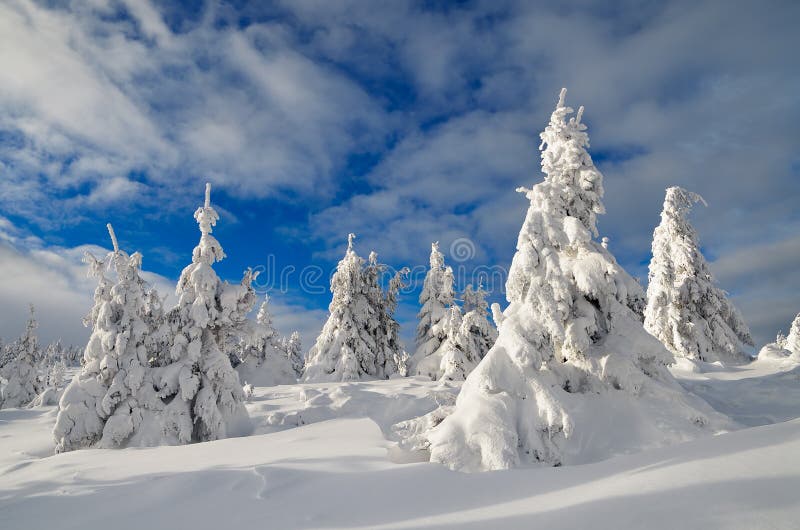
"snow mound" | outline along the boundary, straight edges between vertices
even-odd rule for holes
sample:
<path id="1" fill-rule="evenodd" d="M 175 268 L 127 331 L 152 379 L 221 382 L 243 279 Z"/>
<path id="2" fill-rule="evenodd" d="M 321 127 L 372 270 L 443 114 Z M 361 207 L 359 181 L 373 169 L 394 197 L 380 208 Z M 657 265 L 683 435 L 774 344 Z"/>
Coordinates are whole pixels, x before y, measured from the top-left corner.
<path id="1" fill-rule="evenodd" d="M 757 528 L 794 528 L 800 516 L 795 487 L 800 481 L 800 459 L 786 457 L 800 453 L 800 420 L 756 428 L 584 466 L 464 475 L 430 463 L 398 464 L 387 459 L 386 443 L 379 428 L 370 419 L 335 419 L 280 432 L 189 445 L 136 449 L 75 451 L 52 456 L 51 430 L 55 417 L 53 409 L 0 410 L 0 525 L 4 528 L 46 528 L 106 530 L 111 520 L 116 530 L 174 527 L 215 530 L 232 526 L 283 528 L 368 528 L 377 530 L 431 528 L 546 528 L 550 530 L 588 528 L 601 530 L 699 528 L 738 530 Z M 380 382 L 391 387 L 394 381 Z"/>

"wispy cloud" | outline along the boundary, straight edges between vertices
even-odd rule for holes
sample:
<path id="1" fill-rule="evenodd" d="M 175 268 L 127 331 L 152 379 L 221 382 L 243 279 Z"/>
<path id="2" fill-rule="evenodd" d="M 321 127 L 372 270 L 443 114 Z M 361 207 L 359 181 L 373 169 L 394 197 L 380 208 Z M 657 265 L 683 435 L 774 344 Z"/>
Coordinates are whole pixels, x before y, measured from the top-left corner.
<path id="1" fill-rule="evenodd" d="M 550 4 L 508 0 L 455 3 L 400 1 L 380 5 L 361 1 L 323 2 L 307 0 L 239 5 L 211 2 L 191 14 L 174 5 L 142 1 L 74 3 L 50 8 L 28 0 L 0 3 L 0 213 L 48 228 L 89 220 L 108 210 L 157 216 L 195 206 L 197 181 L 211 179 L 232 199 L 278 198 L 306 208 L 308 213 L 275 221 L 275 233 L 310 245 L 307 259 L 336 260 L 348 231 L 356 231 L 365 254 L 374 247 L 392 265 L 425 263 L 432 239 L 444 244 L 465 236 L 475 241 L 475 264 L 509 264 L 526 203 L 513 189 L 539 181 L 538 136 L 563 85 L 569 87 L 568 103 L 585 106 L 593 153 L 605 175 L 607 213 L 599 224 L 621 262 L 636 275 L 645 276 L 650 242 L 666 186 L 677 184 L 701 193 L 710 204 L 692 215 L 722 287 L 732 292 L 761 340 L 769 338 L 800 305 L 796 289 L 775 289 L 753 277 L 786 277 L 799 251 L 788 242 L 799 230 L 800 162 L 795 141 L 800 135 L 800 75 L 794 65 L 800 7 L 796 2 L 730 3 L 710 1 L 620 2 L 606 6 L 579 1 Z M 247 242 L 263 236 L 263 225 L 236 224 L 242 241 L 224 243 L 232 261 Z M 732 255 L 752 273 L 728 273 Z M 786 256 L 781 260 L 744 259 L 762 253 Z M 244 220 L 253 218 L 230 205 L 226 207 Z M 413 301 L 405 300 L 402 312 L 412 315 Z M 760 247 L 775 244 L 781 252 Z"/>

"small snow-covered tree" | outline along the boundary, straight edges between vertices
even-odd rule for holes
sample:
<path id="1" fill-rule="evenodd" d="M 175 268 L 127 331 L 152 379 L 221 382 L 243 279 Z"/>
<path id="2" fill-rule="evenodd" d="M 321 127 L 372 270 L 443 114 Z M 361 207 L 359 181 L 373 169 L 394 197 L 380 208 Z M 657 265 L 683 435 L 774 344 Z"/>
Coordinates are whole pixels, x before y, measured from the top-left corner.
<path id="1" fill-rule="evenodd" d="M 50 367 L 47 376 L 47 386 L 55 390 L 59 390 L 63 386 L 67 368 L 65 360 L 63 358 L 54 362 Z"/>
<path id="2" fill-rule="evenodd" d="M 194 217 L 199 226 L 201 238 L 192 255 L 192 262 L 181 273 L 176 290 L 179 302 L 165 317 L 171 328 L 171 344 L 167 357 L 157 371 L 157 385 L 161 395 L 167 402 L 164 419 L 167 431 L 176 443 L 212 440 L 249 433 L 252 427 L 244 403 L 244 396 L 241 383 L 226 354 L 222 352 L 230 333 L 240 330 L 255 302 L 255 294 L 251 284 L 255 276 L 251 270 L 246 271 L 240 284 L 222 284 L 212 265 L 225 257 L 222 247 L 211 233 L 220 216 L 210 204 L 211 184 L 206 184 L 205 203 L 195 211 Z"/>
<path id="3" fill-rule="evenodd" d="M 504 469 L 529 461 L 555 465 L 590 459 L 612 448 L 659 444 L 708 431 L 716 414 L 702 401 L 684 391 L 665 367 L 674 359 L 668 350 L 642 328 L 641 315 L 645 293 L 597 240 L 596 216 L 604 211 L 602 177 L 587 152 L 588 139 L 580 108 L 576 116 L 564 103 L 564 89 L 541 139 L 543 181 L 525 192 L 530 203 L 505 288 L 509 304 L 504 312 L 497 342 L 467 378 L 459 394 L 452 413 L 425 434 L 432 460 L 460 470 Z M 595 420 L 602 413 L 615 428 L 609 430 Z"/>
<path id="4" fill-rule="evenodd" d="M 309 382 L 326 381 L 347 381 L 376 376 L 374 337 L 367 328 L 371 307 L 366 295 L 365 279 L 363 271 L 364 261 L 353 249 L 354 234 L 349 234 L 347 250 L 331 279 L 332 300 L 329 306 L 329 316 L 318 338 L 308 354 L 303 380 Z"/>
<path id="5" fill-rule="evenodd" d="M 61 452 L 97 445 L 104 447 L 120 447 L 137 437 L 136 445 L 158 443 L 149 439 L 152 425 L 158 430 L 157 414 L 162 404 L 152 384 L 146 340 L 149 330 L 143 318 L 147 285 L 140 275 L 142 256 L 138 252 L 130 255 L 120 250 L 112 226 L 107 224 L 114 249 L 103 262 L 89 255 L 90 272 L 99 277 L 99 284 L 95 294 L 95 304 L 88 318 L 94 327 L 84 353 L 85 362 L 80 373 L 76 375 L 66 388 L 59 402 L 59 411 L 53 433 L 56 443 L 56 451 Z M 113 285 L 104 277 L 106 269 L 116 277 Z"/>
<path id="6" fill-rule="evenodd" d="M 245 381 L 257 386 L 270 386 L 295 383 L 297 379 L 293 366 L 283 346 L 278 339 L 278 335 L 272 324 L 272 318 L 268 306 L 270 297 L 266 297 L 260 307 L 255 322 L 249 322 L 241 339 L 241 356 L 242 362 L 236 367 L 240 380 Z"/>
<path id="7" fill-rule="evenodd" d="M 800 358 L 800 312 L 792 322 L 788 336 L 786 337 L 785 348 L 793 353 L 794 356 Z"/>
<path id="8" fill-rule="evenodd" d="M 446 333 L 443 321 L 447 318 L 449 309 L 454 303 L 454 279 L 452 269 L 445 265 L 443 254 L 439 250 L 438 241 L 431 244 L 430 268 L 426 275 L 421 293 L 419 297 L 421 308 L 417 316 L 419 321 L 417 328 L 416 341 L 417 348 L 411 360 L 411 370 L 412 374 L 432 376 L 431 369 L 439 365 L 440 358 L 426 360 L 426 358 L 438 351 L 441 344 L 446 338 Z"/>
<path id="9" fill-rule="evenodd" d="M 463 294 L 463 323 L 465 338 L 469 345 L 470 358 L 482 359 L 493 345 L 497 338 L 497 331 L 487 318 L 488 312 L 488 304 L 485 299 L 486 292 L 480 285 L 476 290 L 471 285 L 467 285 Z"/>
<path id="10" fill-rule="evenodd" d="M 364 283 L 365 295 L 369 304 L 367 324 L 368 332 L 372 335 L 375 345 L 375 358 L 376 372 L 379 378 L 387 378 L 396 374 L 401 375 L 406 371 L 407 356 L 403 349 L 399 339 L 399 324 L 394 318 L 399 290 L 403 285 L 403 279 L 409 272 L 406 267 L 395 273 L 390 282 L 385 292 L 380 283 L 381 276 L 386 271 L 386 265 L 378 263 L 377 254 L 373 251 L 370 255 L 364 271 Z"/>
<path id="11" fill-rule="evenodd" d="M 33 305 L 30 304 L 30 315 L 26 325 L 25 333 L 11 345 L 12 357 L 2 368 L 0 374 L 7 382 L 3 387 L 0 396 L 0 408 L 12 408 L 26 406 L 42 391 L 42 385 L 37 368 L 37 362 L 40 356 L 36 330 L 38 326 Z"/>
<path id="12" fill-rule="evenodd" d="M 746 362 L 751 359 L 743 350 L 744 345 L 754 345 L 749 329 L 738 311 L 727 298 L 726 293 L 715 285 L 714 279 L 700 250 L 697 233 L 686 217 L 694 202 L 704 202 L 701 196 L 678 187 L 669 187 L 666 192 L 660 225 L 654 230 L 645 316 L 645 329 L 656 337 L 675 355 L 711 362 L 720 361 L 732 363 Z"/>
<path id="13" fill-rule="evenodd" d="M 387 367 L 387 376 L 396 375 L 402 377 L 407 377 L 410 360 L 410 357 L 403 347 L 400 341 L 400 325 L 394 317 L 398 302 L 399 291 L 406 286 L 404 279 L 411 271 L 405 267 L 395 273 L 390 282 L 384 297 L 382 308 L 382 322 L 381 326 Z"/>
<path id="14" fill-rule="evenodd" d="M 477 364 L 480 359 L 470 358 L 470 353 L 477 353 L 469 351 L 471 344 L 467 341 L 468 337 L 464 332 L 462 314 L 458 306 L 454 304 L 450 307 L 447 318 L 442 321 L 446 334 L 446 338 L 439 348 L 440 367 L 441 379 L 455 381 L 463 381 Z"/>
<path id="15" fill-rule="evenodd" d="M 286 340 L 284 347 L 285 351 L 295 373 L 295 377 L 299 379 L 302 375 L 305 363 L 302 350 L 302 344 L 300 335 L 298 331 L 293 331 L 288 340 Z"/>
<path id="16" fill-rule="evenodd" d="M 403 372 L 404 357 L 397 333 L 398 326 L 393 316 L 397 294 L 405 269 L 397 274 L 390 283 L 388 291 L 384 292 L 379 283 L 380 274 L 386 267 L 377 262 L 377 256 L 373 251 L 367 264 L 353 249 L 354 233 L 348 236 L 348 248 L 331 280 L 332 301 L 329 307 L 329 317 L 307 357 L 303 381 L 343 381 L 370 378 L 384 379 Z"/>

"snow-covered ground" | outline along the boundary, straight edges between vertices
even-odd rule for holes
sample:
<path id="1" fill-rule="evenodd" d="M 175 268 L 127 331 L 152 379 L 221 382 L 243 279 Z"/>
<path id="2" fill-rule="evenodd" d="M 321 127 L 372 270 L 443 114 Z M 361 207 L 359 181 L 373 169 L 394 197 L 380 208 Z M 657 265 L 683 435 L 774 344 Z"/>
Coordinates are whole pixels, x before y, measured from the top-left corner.
<path id="1" fill-rule="evenodd" d="M 673 370 L 683 385 L 747 428 L 669 447 L 621 456 L 591 464 L 555 468 L 543 467 L 471 474 L 453 472 L 400 451 L 392 440 L 391 425 L 451 403 L 459 387 L 410 378 L 378 382 L 308 384 L 258 388 L 248 408 L 257 425 L 254 436 L 176 447 L 112 450 L 81 450 L 53 456 L 51 431 L 56 415 L 55 407 L 0 410 L 0 529 L 191 528 L 495 528 L 704 528 L 797 528 L 800 515 L 796 492 L 800 489 L 800 427 L 800 415 L 800 369 L 794 363 L 760 362 L 734 370 L 683 363 Z"/>

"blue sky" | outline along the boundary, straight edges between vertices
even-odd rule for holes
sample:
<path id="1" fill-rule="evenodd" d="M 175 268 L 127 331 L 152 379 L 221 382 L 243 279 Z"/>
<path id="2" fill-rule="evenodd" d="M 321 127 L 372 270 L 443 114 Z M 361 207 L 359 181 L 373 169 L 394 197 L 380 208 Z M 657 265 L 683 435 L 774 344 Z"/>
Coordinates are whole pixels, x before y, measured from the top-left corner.
<path id="1" fill-rule="evenodd" d="M 540 181 L 538 139 L 563 85 L 569 88 L 568 104 L 585 106 L 594 159 L 605 176 L 607 214 L 598 223 L 622 265 L 645 281 L 650 239 L 667 186 L 677 184 L 702 194 L 709 204 L 692 215 L 714 272 L 744 313 L 759 343 L 768 340 L 800 311 L 800 284 L 795 273 L 800 256 L 800 154 L 800 71 L 797 67 L 799 5 L 795 2 L 617 2 L 606 8 L 591 2 L 407 2 L 327 1 L 166 3 L 127 1 L 38 2 L 9 0 L 0 4 L 0 281 L 0 336 L 10 338 L 21 332 L 29 299 L 40 308 L 43 338 L 79 342 L 88 334 L 79 323 L 90 302 L 93 284 L 85 278 L 79 256 L 92 245 L 109 246 L 104 223 L 113 222 L 124 249 L 142 251 L 150 280 L 169 293 L 199 236 L 192 214 L 210 180 L 222 218 L 215 233 L 229 256 L 217 268 L 222 277 L 236 282 L 245 266 L 294 267 L 284 289 L 273 291 L 273 310 L 280 332 L 301 329 L 307 347 L 322 323 L 330 295 L 318 292 L 344 249 L 347 232 L 356 231 L 358 252 L 377 251 L 381 260 L 394 267 L 426 264 L 431 241 L 439 240 L 446 255 L 454 241 L 471 240 L 470 259 L 458 263 L 468 273 L 478 266 L 508 266 L 527 204 L 513 189 Z M 413 335 L 416 292 L 405 295 L 398 313 L 407 339 Z M 310 290 L 301 287 L 300 271 L 319 266 L 323 276 Z"/>

